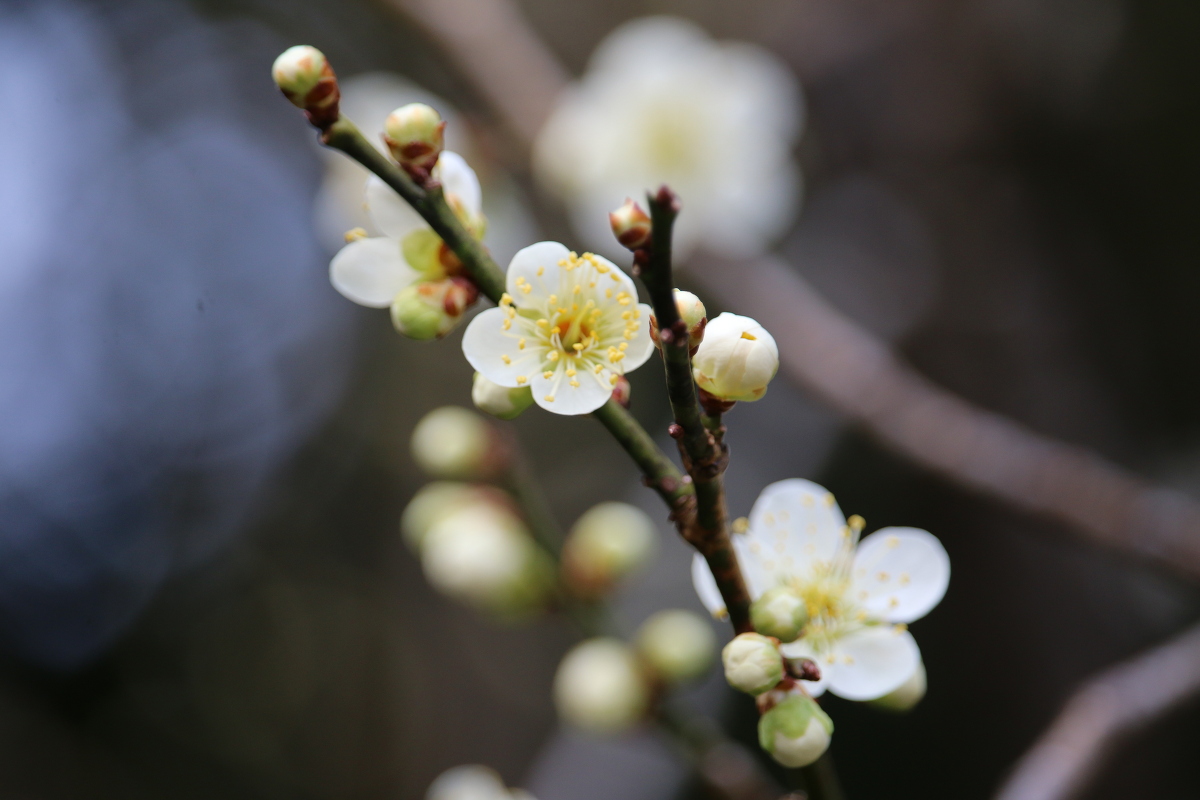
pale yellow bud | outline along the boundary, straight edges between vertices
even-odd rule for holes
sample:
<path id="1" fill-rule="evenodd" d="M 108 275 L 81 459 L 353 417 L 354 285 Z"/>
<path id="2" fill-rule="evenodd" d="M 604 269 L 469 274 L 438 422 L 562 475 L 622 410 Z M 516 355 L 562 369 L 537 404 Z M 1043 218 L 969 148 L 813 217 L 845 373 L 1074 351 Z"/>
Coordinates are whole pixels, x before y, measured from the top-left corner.
<path id="1" fill-rule="evenodd" d="M 703 304 L 696 295 L 690 292 L 674 289 L 674 297 L 680 318 L 686 326 L 688 336 L 690 352 L 694 354 L 703 339 L 707 322 L 706 310 Z M 657 318 L 653 314 L 650 319 L 650 333 L 655 345 L 661 347 L 658 322 Z"/>
<path id="2" fill-rule="evenodd" d="M 646 562 L 654 554 L 657 543 L 657 528 L 647 514 L 634 506 L 618 502 L 605 502 L 595 506 L 581 516 L 572 528 L 563 546 L 562 559 L 564 576 L 574 591 L 585 596 L 594 596 L 607 590 L 618 580 Z"/>
<path id="3" fill-rule="evenodd" d="M 313 124 L 323 129 L 337 120 L 340 95 L 336 77 L 324 54 L 316 48 L 306 45 L 299 45 L 286 49 L 275 61 L 271 70 L 274 81 L 290 102 L 307 112 Z"/>
<path id="4" fill-rule="evenodd" d="M 784 673 L 782 657 L 774 640 L 756 633 L 744 633 L 737 636 L 725 646 L 721 653 L 727 682 L 735 688 L 752 695 L 757 695 L 772 689 L 782 680 Z"/>
<path id="5" fill-rule="evenodd" d="M 395 110 L 387 117 L 384 127 L 384 139 L 394 159 L 402 166 L 429 173 L 437 163 L 444 146 L 444 131 L 446 123 L 435 109 L 422 103 L 411 103 Z"/>
<path id="6" fill-rule="evenodd" d="M 412 456 L 419 466 L 433 477 L 452 478 L 471 478 L 485 476 L 495 466 L 493 462 L 495 443 L 494 436 L 487 422 L 477 414 L 460 407 L 446 406 L 434 410 L 425 415 L 414 428 L 411 441 Z"/>
<path id="7" fill-rule="evenodd" d="M 666 683 L 675 683 L 702 677 L 712 665 L 716 650 L 716 637 L 708 620 L 693 612 L 682 610 L 664 610 L 653 615 L 642 624 L 636 639 L 638 650 L 646 664 Z"/>
<path id="8" fill-rule="evenodd" d="M 763 593 L 751 606 L 750 612 L 752 625 L 758 633 L 778 639 L 785 644 L 791 642 L 799 637 L 809 618 L 806 603 L 788 586 L 775 586 Z"/>
<path id="9" fill-rule="evenodd" d="M 423 281 L 410 285 L 397 294 L 391 305 L 391 318 L 395 329 L 403 335 L 416 340 L 429 340 L 447 335 L 461 322 L 464 313 L 477 299 L 478 291 L 474 284 L 463 278 L 455 277 L 432 281 Z"/>
<path id="10" fill-rule="evenodd" d="M 614 638 L 595 638 L 579 644 L 565 656 L 559 667 L 554 680 L 554 696 L 559 715 L 566 721 L 580 728 L 599 733 L 616 733 L 635 725 L 645 714 L 649 698 L 649 687 L 634 653 L 627 645 Z"/>
<path id="11" fill-rule="evenodd" d="M 527 386 L 513 388 L 501 386 L 490 380 L 480 373 L 475 373 L 472 388 L 472 400 L 477 409 L 501 419 L 514 419 L 533 403 L 532 390 Z"/>
<path id="12" fill-rule="evenodd" d="M 707 324 L 704 337 L 693 359 L 693 375 L 699 387 L 720 400 L 729 401 L 751 401 L 761 399 L 779 367 L 778 349 L 772 336 L 753 319 L 725 312 Z"/>
<path id="13" fill-rule="evenodd" d="M 652 230 L 651 219 L 641 207 L 631 199 L 627 198 L 622 206 L 609 214 L 610 224 L 613 232 L 620 244 L 631 250 L 635 250 L 645 247 L 650 243 Z"/>

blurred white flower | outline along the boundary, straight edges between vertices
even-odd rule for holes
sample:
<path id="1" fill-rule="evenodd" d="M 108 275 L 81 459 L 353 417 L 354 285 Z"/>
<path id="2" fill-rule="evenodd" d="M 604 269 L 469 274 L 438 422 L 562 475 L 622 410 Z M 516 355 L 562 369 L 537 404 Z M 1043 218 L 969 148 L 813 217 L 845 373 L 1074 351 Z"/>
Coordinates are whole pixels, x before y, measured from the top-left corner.
<path id="1" fill-rule="evenodd" d="M 507 788 L 502 779 L 494 770 L 482 765 L 472 764 L 453 767 L 445 771 L 431 783 L 426 793 L 425 800 L 534 800 L 532 796 L 523 790 Z"/>
<path id="2" fill-rule="evenodd" d="M 646 362 L 654 348 L 649 332 L 650 306 L 638 303 L 637 290 L 632 280 L 611 262 L 588 253 L 579 256 L 557 242 L 541 242 L 519 250 L 508 268 L 505 293 L 498 308 L 486 309 L 472 320 L 463 337 L 463 351 L 471 366 L 496 384 L 512 388 L 531 385 L 535 403 L 549 411 L 566 416 L 593 412 L 608 400 L 620 376 Z"/>
<path id="3" fill-rule="evenodd" d="M 562 659 L 554 680 L 554 697 L 559 714 L 566 721 L 580 728 L 598 733 L 616 733 L 635 725 L 645 713 L 649 699 L 649 688 L 635 653 L 628 645 L 614 638 L 594 638 L 577 645 Z"/>
<path id="4" fill-rule="evenodd" d="M 800 639 L 781 648 L 787 658 L 809 657 L 820 666 L 821 680 L 803 685 L 815 697 L 827 689 L 846 699 L 864 701 L 885 696 L 904 685 L 920 667 L 920 653 L 905 624 L 925 616 L 943 598 L 951 572 L 948 556 L 939 541 L 926 531 L 912 528 L 884 528 L 858 542 L 862 519 L 849 526 L 829 491 L 818 485 L 798 478 L 770 484 L 753 506 L 748 533 L 733 536 L 734 546 L 752 598 L 757 598 L 774 586 L 789 585 L 806 603 L 809 620 Z M 702 601 L 715 615 L 724 612 L 723 602 L 705 561 L 697 555 L 693 563 L 693 580 Z"/>
<path id="5" fill-rule="evenodd" d="M 740 256 L 758 253 L 789 226 L 798 208 L 802 181 L 790 153 L 803 125 L 802 95 L 790 70 L 776 57 L 756 45 L 714 41 L 695 24 L 671 17 L 649 17 L 619 26 L 596 48 L 584 77 L 564 94 L 534 144 L 536 176 L 567 202 L 578 234 L 596 252 L 619 253 L 607 220 L 609 211 L 665 182 L 683 198 L 684 210 L 676 225 L 675 250 L 682 257 L 699 244 L 724 255 Z"/>

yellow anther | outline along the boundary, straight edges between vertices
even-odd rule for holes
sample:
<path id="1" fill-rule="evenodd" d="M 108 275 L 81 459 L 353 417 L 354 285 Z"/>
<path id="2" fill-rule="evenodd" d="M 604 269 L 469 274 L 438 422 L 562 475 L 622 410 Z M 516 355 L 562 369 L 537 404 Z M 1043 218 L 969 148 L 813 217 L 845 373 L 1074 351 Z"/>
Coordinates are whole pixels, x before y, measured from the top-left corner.
<path id="1" fill-rule="evenodd" d="M 514 281 L 515 285 L 520 286 L 526 283 L 526 279 L 522 276 L 517 276 Z"/>
<path id="2" fill-rule="evenodd" d="M 527 295 L 531 293 L 532 289 L 532 285 L 527 283 L 520 287 L 522 292 Z"/>
<path id="3" fill-rule="evenodd" d="M 561 329 L 557 324 L 550 329 L 550 334 L 552 335 L 561 333 Z"/>
<path id="4" fill-rule="evenodd" d="M 526 376 L 517 376 L 516 380 L 518 385 L 524 385 L 527 381 Z"/>
<path id="5" fill-rule="evenodd" d="M 890 579 L 890 575 L 884 571 L 878 572 L 877 579 L 880 582 L 886 582 Z"/>
<path id="6" fill-rule="evenodd" d="M 503 330 L 508 331 L 511 327 L 511 319 L 507 319 L 502 320 L 501 326 Z"/>
<path id="7" fill-rule="evenodd" d="M 582 290 L 582 286 L 578 285 L 575 285 L 572 291 L 573 294 L 580 294 Z"/>
<path id="8" fill-rule="evenodd" d="M 551 294 L 548 299 L 548 304 L 552 306 L 556 305 L 558 301 L 557 295 Z"/>
<path id="9" fill-rule="evenodd" d="M 507 365 L 511 364 L 511 357 L 505 354 L 501 354 L 501 359 L 503 363 Z"/>
<path id="10" fill-rule="evenodd" d="M 545 328 L 549 324 L 548 320 L 543 318 L 544 319 L 538 319 L 536 323 L 539 327 Z"/>
<path id="11" fill-rule="evenodd" d="M 628 348 L 628 342 L 621 342 L 618 347 L 618 350 L 622 352 L 626 351 Z"/>
<path id="12" fill-rule="evenodd" d="M 575 369 L 567 369 L 566 372 L 567 377 L 573 377 L 577 374 Z"/>
<path id="13" fill-rule="evenodd" d="M 611 385 L 615 385 L 619 380 L 620 376 L 614 373 L 610 377 L 609 381 Z"/>
<path id="14" fill-rule="evenodd" d="M 635 331 L 626 330 L 623 334 L 623 337 L 627 340 L 631 340 L 635 336 Z"/>
<path id="15" fill-rule="evenodd" d="M 593 262 L 595 268 L 599 273 L 603 274 L 608 272 L 610 268 L 606 265 L 602 263 Z"/>
<path id="16" fill-rule="evenodd" d="M 500 303 L 501 307 L 506 307 L 513 303 L 513 297 L 508 293 L 506 292 L 501 295 Z"/>
<path id="17" fill-rule="evenodd" d="M 522 350 L 525 349 L 526 345 L 526 341 L 523 337 L 518 340 L 518 348 Z"/>
<path id="18" fill-rule="evenodd" d="M 596 364 L 593 369 L 594 373 L 598 375 L 602 372 L 603 368 L 603 364 Z"/>
<path id="19" fill-rule="evenodd" d="M 580 386 L 580 384 L 578 380 L 573 379 L 569 381 L 569 385 L 572 387 L 576 388 Z"/>
<path id="20" fill-rule="evenodd" d="M 898 633 L 904 632 L 908 630 L 908 625 L 905 623 L 899 623 L 894 626 L 894 630 Z"/>
<path id="21" fill-rule="evenodd" d="M 754 341 L 758 338 L 748 332 L 744 332 L 741 334 L 741 338 Z"/>
<path id="22" fill-rule="evenodd" d="M 899 604 L 899 600 L 894 596 L 889 598 L 888 604 L 889 608 L 896 608 Z"/>
<path id="23" fill-rule="evenodd" d="M 608 299 L 613 297 L 613 289 L 609 288 L 605 290 L 605 295 Z"/>
<path id="24" fill-rule="evenodd" d="M 740 517 L 731 522 L 731 529 L 734 533 L 741 534 L 745 534 L 749 529 L 749 520 L 745 517 Z"/>
<path id="25" fill-rule="evenodd" d="M 557 361 L 559 359 L 560 355 L 559 351 L 555 350 L 551 350 L 547 355 L 547 359 L 553 362 Z"/>
<path id="26" fill-rule="evenodd" d="M 546 395 L 543 399 L 547 402 L 554 402 L 554 398 L 555 399 L 553 395 Z"/>
<path id="27" fill-rule="evenodd" d="M 554 373 L 551 371 L 547 371 L 543 372 L 543 378 L 548 380 L 549 379 L 553 377 Z"/>
<path id="28" fill-rule="evenodd" d="M 617 273 L 615 272 L 610 275 L 610 276 L 613 281 L 615 281 L 619 282 L 621 280 L 621 276 Z"/>
<path id="29" fill-rule="evenodd" d="M 540 277 L 544 274 L 544 268 L 543 266 L 539 266 L 536 271 L 536 275 Z"/>
<path id="30" fill-rule="evenodd" d="M 575 343 L 572 347 L 577 353 L 582 351 L 584 348 L 584 343 Z"/>
<path id="31" fill-rule="evenodd" d="M 351 243 L 368 237 L 368 233 L 363 227 L 356 227 L 345 232 L 344 239 L 346 243 Z"/>
<path id="32" fill-rule="evenodd" d="M 560 267 L 567 267 L 569 262 L 568 259 L 561 259 L 556 263 Z"/>
<path id="33" fill-rule="evenodd" d="M 595 288 L 596 286 L 596 280 L 595 282 L 594 280 L 589 282 L 589 288 Z"/>
<path id="34" fill-rule="evenodd" d="M 823 496 L 823 501 L 827 507 L 832 507 L 835 503 L 835 499 L 832 493 L 826 493 L 824 497 Z"/>
<path id="35" fill-rule="evenodd" d="M 627 310 L 628 311 L 624 311 L 621 315 L 622 319 L 629 320 L 632 316 L 632 312 Z"/>
<path id="36" fill-rule="evenodd" d="M 862 530 L 865 526 L 865 521 L 863 517 L 857 514 L 855 514 L 850 516 L 847 522 L 849 526 L 853 531 L 858 532 Z"/>

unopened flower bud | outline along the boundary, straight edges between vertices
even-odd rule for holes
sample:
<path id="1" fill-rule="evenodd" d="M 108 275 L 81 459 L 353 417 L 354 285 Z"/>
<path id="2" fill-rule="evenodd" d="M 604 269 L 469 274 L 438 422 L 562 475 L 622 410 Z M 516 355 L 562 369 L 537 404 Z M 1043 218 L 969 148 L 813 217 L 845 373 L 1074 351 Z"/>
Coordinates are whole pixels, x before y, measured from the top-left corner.
<path id="1" fill-rule="evenodd" d="M 477 299 L 478 291 L 474 284 L 464 278 L 455 277 L 432 281 L 424 281 L 412 284 L 399 292 L 391 304 L 391 316 L 394 327 L 401 334 L 417 340 L 428 340 L 444 336 L 453 330 L 462 319 L 465 312 Z"/>
<path id="2" fill-rule="evenodd" d="M 581 596 L 595 596 L 611 588 L 614 583 L 647 561 L 655 552 L 657 541 L 656 526 L 646 513 L 628 503 L 606 502 L 595 506 L 581 516 L 571 529 L 562 549 L 562 569 L 567 583 Z"/>
<path id="3" fill-rule="evenodd" d="M 806 603 L 788 586 L 776 586 L 763 593 L 751 606 L 750 612 L 752 625 L 758 633 L 775 638 L 784 643 L 792 642 L 799 637 L 809 618 Z"/>
<path id="4" fill-rule="evenodd" d="M 336 121 L 339 115 L 338 107 L 340 96 L 336 77 L 324 54 L 316 48 L 306 45 L 298 45 L 287 49 L 274 61 L 272 75 L 277 85 L 290 102 L 307 112 L 311 122 L 318 127 L 324 128 Z"/>
<path id="5" fill-rule="evenodd" d="M 744 633 L 737 636 L 725 646 L 721 653 L 727 682 L 736 689 L 754 695 L 769 691 L 784 678 L 784 666 L 777 643 L 772 639 L 756 633 Z"/>
<path id="6" fill-rule="evenodd" d="M 637 250 L 645 247 L 650 243 L 652 230 L 651 219 L 639 205 L 628 197 L 622 206 L 609 214 L 611 228 L 619 243 L 630 250 Z"/>
<path id="7" fill-rule="evenodd" d="M 444 146 L 444 129 L 446 124 L 435 109 L 422 103 L 411 103 L 394 110 L 387 118 L 384 125 L 384 139 L 393 157 L 402 167 L 423 177 L 428 175 L 437 163 Z"/>
<path id="8" fill-rule="evenodd" d="M 751 401 L 761 399 L 779 367 L 778 349 L 772 336 L 753 319 L 725 312 L 707 324 L 703 340 L 693 359 L 693 375 L 699 387 L 720 400 L 729 401 Z"/>
<path id="9" fill-rule="evenodd" d="M 514 419 L 533 403 L 532 390 L 527 386 L 512 388 L 500 386 L 479 373 L 475 373 L 472 388 L 472 401 L 479 410 L 501 419 Z"/>
<path id="10" fill-rule="evenodd" d="M 927 676 L 923 663 L 918 662 L 917 668 L 905 683 L 890 693 L 868 703 L 879 709 L 896 712 L 906 712 L 915 707 L 923 698 L 927 689 Z"/>
<path id="11" fill-rule="evenodd" d="M 627 645 L 614 638 L 595 638 L 579 644 L 566 655 L 559 666 L 554 682 L 554 696 L 559 715 L 568 722 L 580 728 L 598 733 L 615 733 L 635 725 L 645 713 L 649 698 L 648 686 L 635 654 Z"/>
<path id="12" fill-rule="evenodd" d="M 445 771 L 430 784 L 424 800 L 513 800 L 518 797 L 531 797 L 522 790 L 511 790 L 506 787 L 501 777 L 494 770 L 482 765 L 473 764 L 457 766 Z"/>
<path id="13" fill-rule="evenodd" d="M 445 594 L 482 610 L 502 616 L 521 615 L 540 606 L 552 584 L 552 569 L 545 554 L 536 546 L 520 521 L 508 511 L 483 504 L 475 504 L 441 519 L 426 533 L 421 550 L 422 567 L 430 584 Z"/>
<path id="14" fill-rule="evenodd" d="M 628 378 L 623 375 L 619 375 L 613 385 L 611 399 L 626 409 L 630 408 L 632 388 Z"/>
<path id="15" fill-rule="evenodd" d="M 683 610 L 664 610 L 653 615 L 642 624 L 636 639 L 638 650 L 646 664 L 666 683 L 676 683 L 697 678 L 705 674 L 713 663 L 716 647 L 716 637 L 709 622 L 698 614 Z"/>
<path id="16" fill-rule="evenodd" d="M 674 297 L 679 314 L 687 329 L 689 345 L 689 350 L 693 355 L 702 341 L 707 323 L 706 309 L 697 296 L 690 292 L 674 289 Z M 661 347 L 657 317 L 650 315 L 650 329 L 651 337 L 657 347 Z"/>
<path id="17" fill-rule="evenodd" d="M 493 487 L 448 481 L 436 481 L 423 486 L 410 500 L 401 517 L 401 530 L 404 541 L 414 550 L 419 550 L 430 529 L 441 520 L 472 505 L 483 504 L 503 509 L 510 509 L 511 505 L 506 495 Z"/>
<path id="18" fill-rule="evenodd" d="M 814 763 L 828 748 L 833 730 L 832 720 L 810 697 L 800 693 L 793 693 L 762 715 L 759 721 L 758 733 L 760 746 L 782 765 L 791 768 L 803 767 Z"/>
<path id="19" fill-rule="evenodd" d="M 411 441 L 412 454 L 419 467 L 433 477 L 446 478 L 474 478 L 488 475 L 496 468 L 497 448 L 495 435 L 486 421 L 477 414 L 461 407 L 445 406 L 434 410 L 425 415 L 414 428 Z"/>

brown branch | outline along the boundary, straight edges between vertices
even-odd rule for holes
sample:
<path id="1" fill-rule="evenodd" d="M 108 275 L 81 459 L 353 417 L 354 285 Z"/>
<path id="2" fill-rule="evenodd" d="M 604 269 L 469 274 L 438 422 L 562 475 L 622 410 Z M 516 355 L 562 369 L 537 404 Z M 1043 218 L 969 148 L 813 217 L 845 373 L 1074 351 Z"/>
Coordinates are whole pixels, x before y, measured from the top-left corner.
<path id="1" fill-rule="evenodd" d="M 1121 741 L 1163 716 L 1167 712 L 1200 693 L 1200 628 L 1198 624 L 1165 644 L 1107 670 L 1090 680 L 1074 694 L 1052 725 L 1018 763 L 1013 773 L 996 796 L 996 800 L 1067 800 L 1078 795 L 1108 762 L 1106 758 Z"/>
<path id="2" fill-rule="evenodd" d="M 1150 484 L 1084 449 L 1041 436 L 1002 415 L 980 409 L 930 382 L 897 357 L 891 347 L 832 307 L 798 275 L 778 260 L 764 259 L 752 265 L 733 265 L 711 261 L 695 264 L 692 274 L 731 307 L 751 312 L 778 339 L 784 371 L 898 453 L 955 481 L 991 495 L 1027 511 L 1063 522 L 1092 542 L 1143 556 L 1194 578 L 1200 575 L 1200 504 L 1181 493 Z"/>

